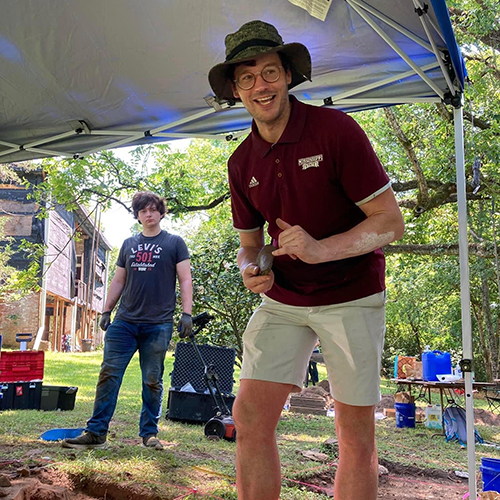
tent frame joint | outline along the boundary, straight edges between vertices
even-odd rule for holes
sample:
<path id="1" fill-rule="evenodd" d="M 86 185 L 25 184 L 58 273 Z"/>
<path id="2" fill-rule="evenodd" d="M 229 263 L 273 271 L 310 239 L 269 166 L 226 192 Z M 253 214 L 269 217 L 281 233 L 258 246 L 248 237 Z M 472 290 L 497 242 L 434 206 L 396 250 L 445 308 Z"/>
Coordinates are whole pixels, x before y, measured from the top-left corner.
<path id="1" fill-rule="evenodd" d="M 459 363 L 462 373 L 472 373 L 473 371 L 473 360 L 471 359 L 461 359 Z"/>
<path id="2" fill-rule="evenodd" d="M 422 9 L 421 7 L 415 8 L 415 11 L 419 17 L 421 17 L 426 14 L 427 14 L 429 6 L 427 6 L 429 5 L 424 3 Z"/>
<path id="3" fill-rule="evenodd" d="M 460 109 L 462 106 L 462 93 L 457 91 L 456 91 L 455 95 L 452 95 L 451 92 L 446 92 L 442 101 L 444 104 L 453 106 L 456 109 Z"/>

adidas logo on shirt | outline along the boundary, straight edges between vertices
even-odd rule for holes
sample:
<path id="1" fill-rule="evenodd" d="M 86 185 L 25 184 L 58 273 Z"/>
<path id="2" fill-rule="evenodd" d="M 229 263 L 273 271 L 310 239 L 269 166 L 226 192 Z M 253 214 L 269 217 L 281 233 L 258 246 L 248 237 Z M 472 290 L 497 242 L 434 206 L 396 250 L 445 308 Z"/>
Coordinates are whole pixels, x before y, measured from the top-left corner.
<path id="1" fill-rule="evenodd" d="M 255 187 L 259 185 L 259 183 L 255 177 L 252 177 L 249 184 L 249 188 L 251 188 Z"/>

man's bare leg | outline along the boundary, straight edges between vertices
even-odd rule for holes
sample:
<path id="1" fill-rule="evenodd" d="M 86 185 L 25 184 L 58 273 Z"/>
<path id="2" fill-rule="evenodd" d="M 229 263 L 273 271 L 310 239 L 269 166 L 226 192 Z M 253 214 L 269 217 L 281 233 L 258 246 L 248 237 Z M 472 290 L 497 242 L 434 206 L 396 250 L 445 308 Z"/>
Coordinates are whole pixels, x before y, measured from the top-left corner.
<path id="1" fill-rule="evenodd" d="M 255 380 L 243 379 L 240 384 L 233 410 L 233 415 L 237 432 L 237 444 L 236 465 L 238 496 L 238 500 L 278 500 L 281 486 L 280 464 L 275 435 L 275 430 L 284 405 L 293 385 Z"/>
<path id="2" fill-rule="evenodd" d="M 378 460 L 375 441 L 375 427 L 374 406 L 366 407 L 352 406 L 335 401 L 335 420 L 339 450 L 339 463 L 335 478 L 334 491 L 334 500 L 351 500 L 355 499 L 376 500 L 378 487 Z"/>

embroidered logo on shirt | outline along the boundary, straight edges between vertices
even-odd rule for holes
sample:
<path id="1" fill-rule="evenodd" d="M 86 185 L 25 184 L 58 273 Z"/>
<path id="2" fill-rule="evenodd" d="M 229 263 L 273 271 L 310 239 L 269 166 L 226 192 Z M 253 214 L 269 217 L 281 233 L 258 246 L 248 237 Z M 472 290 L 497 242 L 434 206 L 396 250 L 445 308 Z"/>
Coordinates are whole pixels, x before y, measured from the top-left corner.
<path id="1" fill-rule="evenodd" d="M 302 171 L 312 167 L 319 167 L 319 162 L 323 161 L 323 156 L 324 155 L 321 154 L 313 156 L 307 158 L 303 158 L 298 160 L 298 165 L 302 167 Z"/>
<path id="2" fill-rule="evenodd" d="M 255 177 L 251 177 L 253 178 L 251 179 L 249 184 L 249 188 L 251 188 L 255 187 L 259 185 L 259 183 Z"/>

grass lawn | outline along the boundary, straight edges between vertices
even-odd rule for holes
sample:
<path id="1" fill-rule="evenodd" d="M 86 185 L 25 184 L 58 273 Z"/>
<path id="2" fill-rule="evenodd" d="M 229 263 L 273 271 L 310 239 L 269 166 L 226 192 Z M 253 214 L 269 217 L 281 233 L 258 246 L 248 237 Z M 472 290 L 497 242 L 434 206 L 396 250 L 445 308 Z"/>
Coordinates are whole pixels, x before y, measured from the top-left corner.
<path id="1" fill-rule="evenodd" d="M 115 415 L 111 425 L 108 449 L 83 452 L 63 449 L 56 443 L 37 441 L 41 433 L 52 428 L 84 427 L 92 411 L 94 394 L 102 352 L 68 354 L 46 353 L 44 383 L 49 385 L 78 386 L 75 410 L 69 412 L 7 411 L 0 413 L 0 463 L 17 459 L 42 461 L 77 477 L 82 481 L 89 477 L 101 476 L 114 481 L 127 481 L 145 485 L 163 498 L 172 499 L 188 492 L 188 488 L 196 487 L 200 493 L 219 498 L 236 499 L 234 486 L 235 464 L 235 444 L 226 441 L 212 442 L 204 437 L 202 426 L 181 424 L 161 418 L 159 438 L 166 444 L 166 450 L 162 452 L 141 448 L 138 436 L 138 423 L 141 404 L 141 383 L 138 357 L 134 357 L 124 379 Z M 377 435 L 380 459 L 423 468 L 467 471 L 467 451 L 455 443 L 446 443 L 444 438 L 421 426 L 414 429 L 396 429 L 394 419 L 377 421 Z M 329 467 L 305 458 L 301 451 L 313 450 L 331 453 L 322 445 L 325 440 L 334 436 L 334 419 L 329 417 L 304 415 L 284 412 L 277 431 L 284 478 L 296 480 L 305 479 Z M 283 500 L 324 498 L 324 495 L 304 490 L 285 480 L 282 495 Z M 500 427 L 477 426 L 485 441 L 500 442 Z M 477 462 L 483 456 L 500 457 L 500 449 L 477 447 Z M 166 361 L 165 379 L 168 386 L 173 365 L 173 355 L 169 354 Z M 390 382 L 383 381 L 382 393 L 394 393 L 395 389 Z M 324 368 L 319 364 L 321 379 L 327 377 Z M 235 393 L 238 386 L 238 370 L 235 371 Z M 484 401 L 477 399 L 477 406 L 486 407 Z"/>

